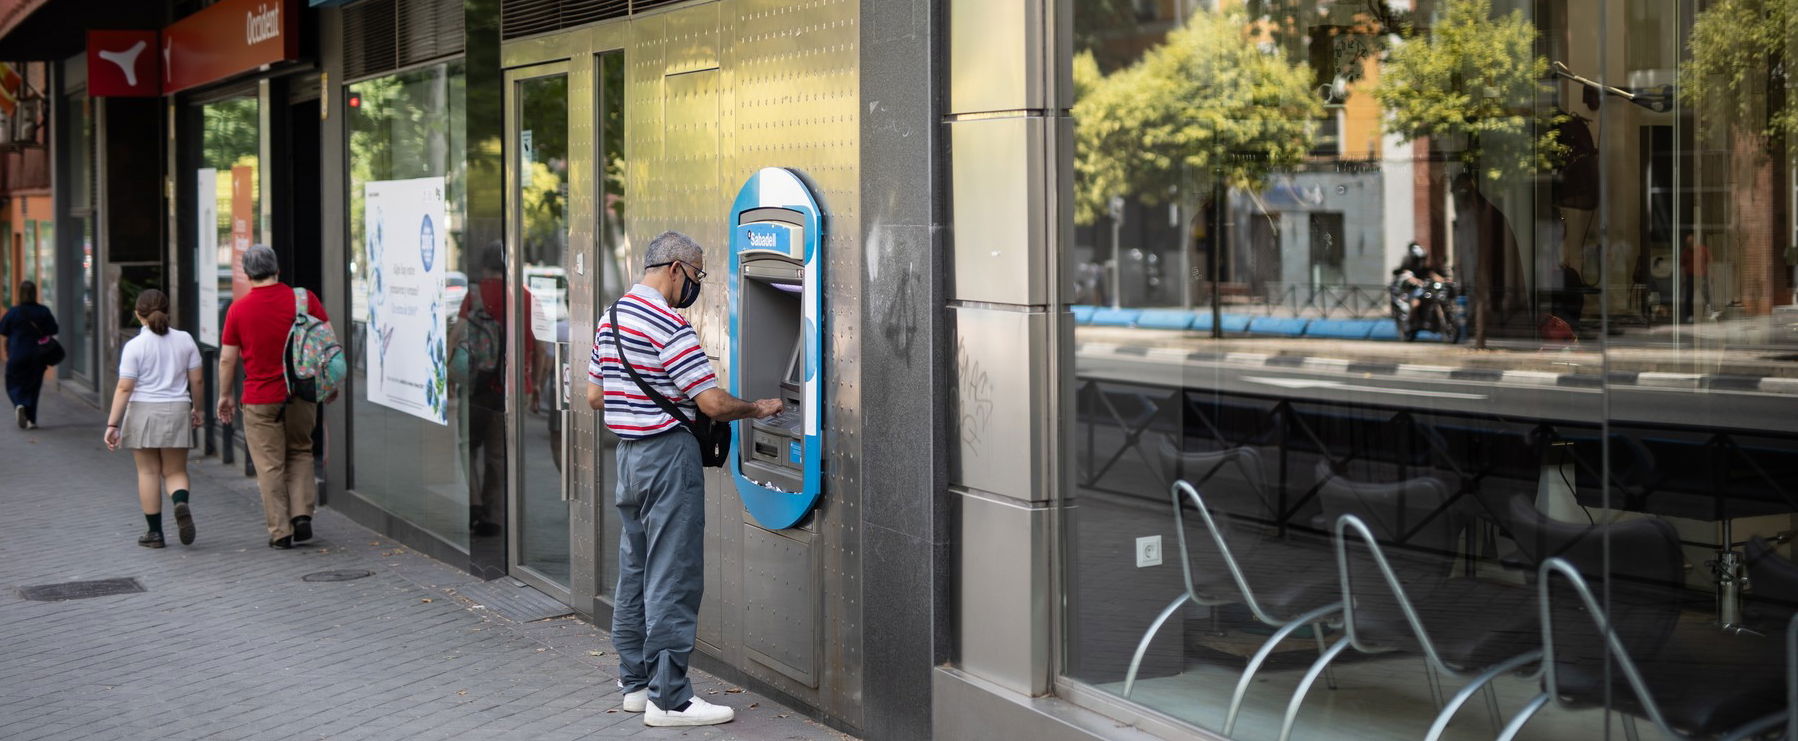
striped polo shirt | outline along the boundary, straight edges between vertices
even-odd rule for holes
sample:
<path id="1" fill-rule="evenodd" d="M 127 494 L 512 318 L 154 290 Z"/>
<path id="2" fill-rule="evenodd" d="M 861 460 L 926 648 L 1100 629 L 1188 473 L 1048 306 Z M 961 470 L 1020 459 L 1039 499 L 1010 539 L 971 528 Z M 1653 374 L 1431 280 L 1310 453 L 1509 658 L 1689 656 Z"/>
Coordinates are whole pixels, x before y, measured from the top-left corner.
<path id="1" fill-rule="evenodd" d="M 694 330 L 683 317 L 670 308 L 659 291 L 639 283 L 617 302 L 618 328 L 626 358 L 648 384 L 680 407 L 691 421 L 698 410 L 692 399 L 717 384 L 715 375 Z M 604 398 L 604 424 L 614 433 L 625 439 L 644 439 L 674 429 L 679 423 L 646 395 L 620 363 L 610 310 L 601 315 L 589 364 L 589 383 L 601 386 Z"/>

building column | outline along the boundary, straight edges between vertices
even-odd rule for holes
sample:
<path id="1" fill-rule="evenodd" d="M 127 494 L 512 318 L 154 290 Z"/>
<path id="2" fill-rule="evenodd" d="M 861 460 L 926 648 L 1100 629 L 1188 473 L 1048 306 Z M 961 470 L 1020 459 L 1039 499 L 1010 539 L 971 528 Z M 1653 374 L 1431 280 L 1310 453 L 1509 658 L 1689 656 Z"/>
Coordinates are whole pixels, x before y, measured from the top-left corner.
<path id="1" fill-rule="evenodd" d="M 1071 235 L 1072 89 L 1070 77 L 1072 3 L 1068 0 L 948 0 L 948 103 L 943 127 L 949 146 L 950 284 L 945 301 L 952 343 L 951 464 L 948 483 L 958 527 L 954 668 L 937 670 L 934 729 L 939 738 L 970 738 L 992 729 L 993 715 L 973 708 L 1020 705 L 1052 692 L 1058 635 L 1060 508 L 1066 504 L 1065 482 L 1071 480 L 1069 428 L 1060 422 L 1072 409 L 1071 387 L 1059 372 L 1071 359 L 1072 320 L 1066 302 L 1072 290 L 1063 258 Z"/>

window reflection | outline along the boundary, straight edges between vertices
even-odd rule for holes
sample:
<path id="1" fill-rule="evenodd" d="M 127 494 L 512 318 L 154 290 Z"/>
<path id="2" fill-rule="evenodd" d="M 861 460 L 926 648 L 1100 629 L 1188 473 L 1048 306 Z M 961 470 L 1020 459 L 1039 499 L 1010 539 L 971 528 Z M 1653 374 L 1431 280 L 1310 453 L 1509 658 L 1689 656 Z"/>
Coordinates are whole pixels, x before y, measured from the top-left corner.
<path id="1" fill-rule="evenodd" d="M 1798 503 L 1798 424 L 1786 412 L 1798 387 L 1794 138 L 1798 131 L 1782 67 L 1798 40 L 1798 6 L 1783 0 L 1607 5 L 1499 0 L 1120 2 L 1076 2 L 1074 212 L 1076 497 L 1068 525 L 1067 675 L 1229 737 L 1422 737 L 1455 692 L 1490 674 L 1448 723 L 1446 738 L 1488 738 L 1528 711 L 1521 738 L 1620 738 L 1631 724 L 1718 736 L 1784 708 L 1784 631 L 1798 604 L 1790 542 Z"/>
<path id="2" fill-rule="evenodd" d="M 503 382 L 497 370 L 504 344 L 492 334 L 504 325 L 504 283 L 498 233 L 470 224 L 467 188 L 467 88 L 463 61 L 453 61 L 347 85 L 350 182 L 349 192 L 351 337 L 348 346 L 356 395 L 350 408 L 353 456 L 351 489 L 382 508 L 463 549 L 500 538 L 504 514 L 505 468 Z M 440 300 L 420 302 L 441 313 L 445 329 L 441 340 L 447 368 L 443 398 L 443 424 L 370 397 L 368 353 L 375 316 L 390 304 L 388 278 L 377 268 L 381 249 L 397 249 L 412 233 L 436 240 L 431 259 L 444 261 Z M 407 234 L 370 235 L 367 208 L 369 187 L 393 189 L 386 183 L 441 177 L 445 224 L 430 223 L 428 228 L 408 225 Z M 383 364 L 418 363 L 397 357 L 398 352 L 425 356 L 427 348 L 391 348 Z M 480 310 L 485 298 L 499 322 Z M 455 451 L 452 462 L 442 458 L 445 451 Z"/>

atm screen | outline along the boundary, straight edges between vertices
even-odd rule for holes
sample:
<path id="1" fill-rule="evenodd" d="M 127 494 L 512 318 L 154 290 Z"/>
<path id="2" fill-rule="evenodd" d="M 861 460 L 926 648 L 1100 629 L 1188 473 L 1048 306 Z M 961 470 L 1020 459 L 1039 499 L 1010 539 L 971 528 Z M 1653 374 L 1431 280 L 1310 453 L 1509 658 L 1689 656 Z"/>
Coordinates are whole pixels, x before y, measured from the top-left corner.
<path id="1" fill-rule="evenodd" d="M 786 375 L 786 382 L 797 386 L 803 383 L 803 351 L 804 341 L 802 336 L 794 345 Z"/>

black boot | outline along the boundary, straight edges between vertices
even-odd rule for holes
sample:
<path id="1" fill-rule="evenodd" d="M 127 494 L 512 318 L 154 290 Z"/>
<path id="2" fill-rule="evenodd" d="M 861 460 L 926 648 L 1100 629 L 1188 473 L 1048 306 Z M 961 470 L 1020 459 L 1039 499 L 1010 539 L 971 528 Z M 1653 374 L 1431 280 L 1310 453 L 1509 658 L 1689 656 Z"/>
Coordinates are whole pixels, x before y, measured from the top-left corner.
<path id="1" fill-rule="evenodd" d="M 148 531 L 136 541 L 140 546 L 148 548 L 160 549 L 165 547 L 164 535 L 159 531 Z"/>
<path id="2" fill-rule="evenodd" d="M 299 516 L 291 519 L 293 529 L 292 542 L 297 543 L 304 542 L 312 539 L 313 535 L 311 524 L 312 520 L 311 516 Z"/>
<path id="3" fill-rule="evenodd" d="M 285 550 L 293 548 L 293 538 L 290 536 L 268 542 L 269 547 L 276 549 Z"/>

